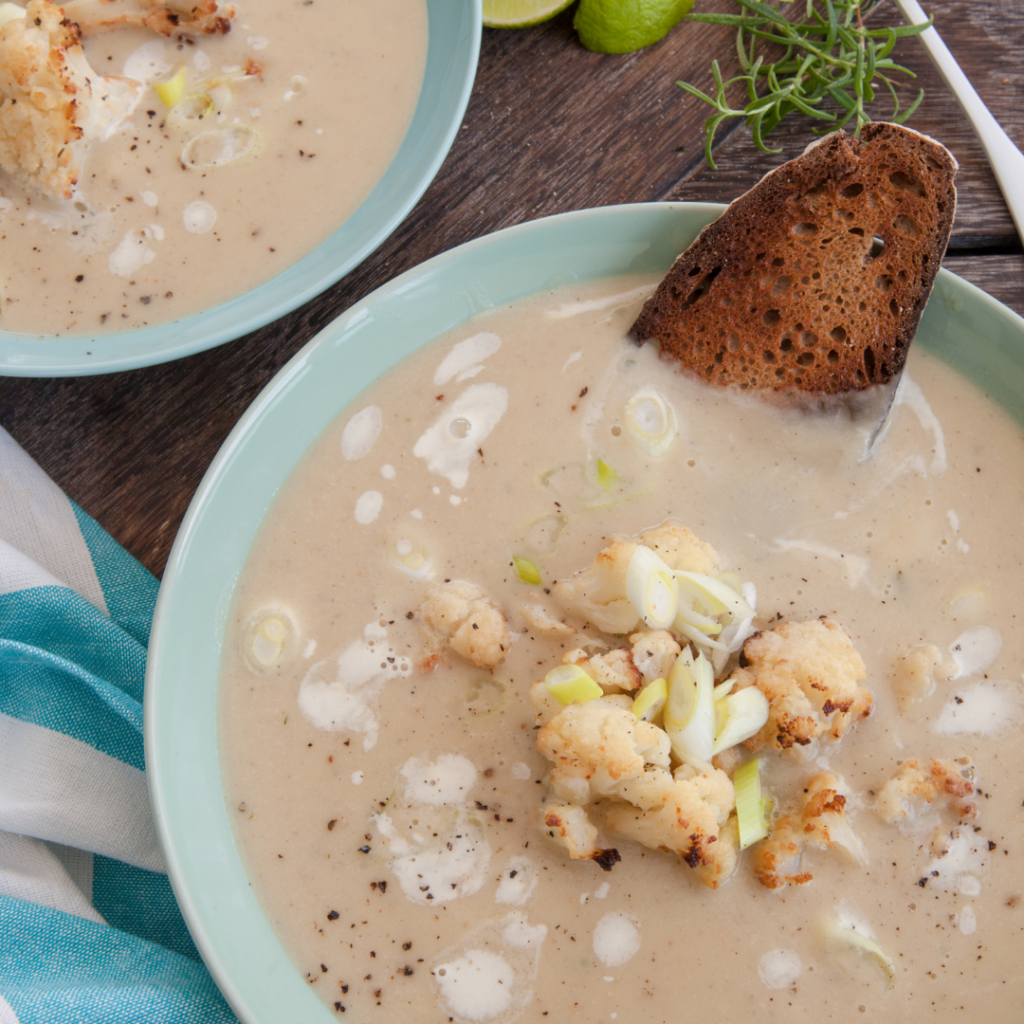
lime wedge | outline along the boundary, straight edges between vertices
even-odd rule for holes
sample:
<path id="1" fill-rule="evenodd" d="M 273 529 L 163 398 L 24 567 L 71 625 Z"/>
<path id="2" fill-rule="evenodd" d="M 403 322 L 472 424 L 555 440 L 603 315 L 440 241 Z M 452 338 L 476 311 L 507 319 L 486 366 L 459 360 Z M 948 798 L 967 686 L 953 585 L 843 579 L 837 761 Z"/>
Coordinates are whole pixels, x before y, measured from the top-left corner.
<path id="1" fill-rule="evenodd" d="M 491 28 L 520 28 L 535 25 L 551 18 L 567 8 L 574 0 L 483 0 L 483 26 Z"/>
<path id="2" fill-rule="evenodd" d="M 629 53 L 656 42 L 665 36 L 692 8 L 694 0 L 581 0 L 574 19 L 574 26 L 584 47 L 595 52 L 608 53 Z"/>

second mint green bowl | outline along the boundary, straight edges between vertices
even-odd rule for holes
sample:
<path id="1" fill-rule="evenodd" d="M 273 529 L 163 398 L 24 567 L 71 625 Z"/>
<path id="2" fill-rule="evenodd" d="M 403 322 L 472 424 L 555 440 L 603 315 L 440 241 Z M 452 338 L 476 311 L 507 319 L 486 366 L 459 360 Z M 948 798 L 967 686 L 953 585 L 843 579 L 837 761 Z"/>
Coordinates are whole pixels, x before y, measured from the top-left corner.
<path id="1" fill-rule="evenodd" d="M 399 150 L 381 180 L 355 212 L 328 239 L 289 268 L 251 291 L 207 310 L 180 319 L 141 328 L 98 335 L 41 336 L 0 331 L 0 376 L 45 377 L 89 375 L 128 370 L 182 358 L 240 337 L 278 319 L 328 288 L 360 263 L 398 227 L 435 177 L 460 127 L 475 78 L 482 28 L 481 0 L 426 0 L 428 19 L 428 51 L 423 83 L 411 123 Z"/>
<path id="2" fill-rule="evenodd" d="M 152 630 L 144 702 L 146 763 L 156 823 L 171 881 L 199 951 L 234 1010 L 246 1024 L 323 1024 L 336 1018 L 316 997 L 274 935 L 247 880 L 234 841 L 221 788 L 218 752 L 218 684 L 224 628 L 236 583 L 264 515 L 300 458 L 338 413 L 376 379 L 421 346 L 480 311 L 558 285 L 627 273 L 663 273 L 722 207 L 705 204 L 646 204 L 587 210 L 531 222 L 467 243 L 407 272 L 351 308 L 320 333 L 279 372 L 236 425 L 204 477 L 185 518 L 166 567 Z M 1024 320 L 974 286 L 942 270 L 921 323 L 917 344 L 940 356 L 1024 423 Z"/>

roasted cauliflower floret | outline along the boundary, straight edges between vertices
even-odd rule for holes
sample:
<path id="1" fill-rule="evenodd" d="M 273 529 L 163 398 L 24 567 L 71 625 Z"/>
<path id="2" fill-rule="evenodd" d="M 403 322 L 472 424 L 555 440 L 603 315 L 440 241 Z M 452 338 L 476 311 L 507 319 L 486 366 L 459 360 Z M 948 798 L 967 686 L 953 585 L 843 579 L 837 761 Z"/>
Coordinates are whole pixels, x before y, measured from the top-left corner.
<path id="1" fill-rule="evenodd" d="M 565 848 L 572 859 L 592 859 L 603 852 L 597 846 L 598 829 L 591 822 L 585 810 L 579 806 L 568 804 L 545 804 L 542 808 L 542 827 L 546 834 Z"/>
<path id="2" fill-rule="evenodd" d="M 623 648 L 592 656 L 582 649 L 577 648 L 563 654 L 562 663 L 577 665 L 595 680 L 607 694 L 633 691 L 641 685 L 642 677 L 632 658 L 631 652 Z"/>
<path id="3" fill-rule="evenodd" d="M 476 666 L 493 670 L 507 656 L 512 640 L 504 614 L 499 607 L 490 600 L 480 588 L 467 582 L 454 580 L 432 587 L 420 609 L 423 622 L 432 632 L 432 641 L 448 644 L 451 649 Z"/>
<path id="4" fill-rule="evenodd" d="M 799 872 L 802 848 L 808 846 L 829 850 L 839 847 L 847 856 L 862 867 L 868 863 L 868 856 L 863 844 L 852 828 L 846 815 L 847 796 L 843 780 L 830 772 L 822 772 L 809 779 L 805 784 L 800 809 L 781 816 L 774 822 L 769 836 L 758 844 L 754 853 L 754 872 L 761 884 L 772 889 L 783 889 L 787 883 L 803 884 L 812 880 L 810 872 Z"/>
<path id="5" fill-rule="evenodd" d="M 105 29 L 127 27 L 147 29 L 168 37 L 178 33 L 189 35 L 200 34 L 227 34 L 231 29 L 231 23 L 237 12 L 235 4 L 222 4 L 215 0 L 130 0 L 126 3 L 113 0 L 69 0 L 64 6 L 66 16 L 77 24 L 86 36 Z"/>
<path id="6" fill-rule="evenodd" d="M 639 720 L 613 698 L 602 698 L 569 705 L 538 731 L 537 748 L 552 764 L 549 786 L 558 800 L 582 806 L 597 798 L 613 796 L 622 783 L 642 777 L 647 763 L 668 769 L 670 745 L 667 735 L 657 727 Z"/>
<path id="7" fill-rule="evenodd" d="M 970 764 L 962 765 L 935 759 L 925 769 L 917 759 L 907 759 L 897 774 L 883 787 L 875 801 L 875 809 L 886 822 L 897 825 L 902 831 L 914 831 L 939 824 L 937 812 L 943 804 L 960 820 L 977 818 L 977 804 L 971 799 L 976 791 L 973 768 Z"/>
<path id="8" fill-rule="evenodd" d="M 55 199 L 71 199 L 89 145 L 112 132 L 132 111 L 142 89 L 141 82 L 98 74 L 90 67 L 81 46 L 79 29 L 52 0 L 29 0 L 24 17 L 14 17 L 0 28 L 0 168 L 22 187 Z"/>
<path id="9" fill-rule="evenodd" d="M 755 846 L 753 863 L 755 876 L 762 885 L 770 889 L 782 889 L 788 884 L 804 884 L 813 880 L 813 874 L 799 871 L 802 851 L 799 835 L 794 830 L 794 823 L 789 816 L 782 816 L 773 823 L 770 835 Z"/>
<path id="10" fill-rule="evenodd" d="M 711 773 L 677 772 L 675 779 L 667 773 L 655 773 L 642 806 L 618 802 L 603 804 L 603 821 L 609 831 L 634 840 L 650 848 L 674 853 L 694 869 L 701 869 L 698 878 L 706 887 L 715 888 L 731 874 L 737 859 L 738 841 L 735 831 L 722 828 L 728 821 L 734 798 L 732 783 L 724 773 L 712 768 Z"/>
<path id="11" fill-rule="evenodd" d="M 572 626 L 555 617 L 550 610 L 540 604 L 524 602 L 520 607 L 521 615 L 529 630 L 548 639 L 565 639 L 576 634 L 577 630 Z"/>
<path id="12" fill-rule="evenodd" d="M 639 540 L 620 538 L 598 553 L 590 567 L 571 577 L 555 582 L 551 594 L 563 608 L 589 622 L 598 629 L 615 634 L 629 633 L 639 623 L 639 616 L 626 597 L 626 576 L 630 561 L 638 545 L 650 547 L 673 569 L 712 574 L 718 572 L 718 557 L 712 548 L 678 523 L 670 522 L 641 534 Z"/>
<path id="13" fill-rule="evenodd" d="M 865 680 L 866 670 L 863 661 L 847 635 L 837 623 L 823 617 L 813 621 L 784 623 L 771 630 L 754 634 L 743 645 L 739 668 L 734 672 L 735 690 L 756 685 L 769 700 L 769 719 L 760 732 L 746 741 L 747 749 L 756 750 L 764 745 L 802 757 L 821 735 L 838 740 L 851 724 L 870 714 L 873 704 L 872 693 L 859 684 Z"/>
<path id="14" fill-rule="evenodd" d="M 681 646 L 670 632 L 663 630 L 651 630 L 630 635 L 629 640 L 632 645 L 632 661 L 640 673 L 644 684 L 652 682 L 659 678 L 668 678 L 678 656 L 681 652 Z"/>
<path id="15" fill-rule="evenodd" d="M 906 712 L 911 705 L 927 697 L 935 690 L 937 681 L 946 681 L 953 678 L 959 670 L 956 662 L 933 645 L 922 645 L 912 649 L 897 663 L 893 678 L 893 690 L 899 700 L 901 711 Z"/>

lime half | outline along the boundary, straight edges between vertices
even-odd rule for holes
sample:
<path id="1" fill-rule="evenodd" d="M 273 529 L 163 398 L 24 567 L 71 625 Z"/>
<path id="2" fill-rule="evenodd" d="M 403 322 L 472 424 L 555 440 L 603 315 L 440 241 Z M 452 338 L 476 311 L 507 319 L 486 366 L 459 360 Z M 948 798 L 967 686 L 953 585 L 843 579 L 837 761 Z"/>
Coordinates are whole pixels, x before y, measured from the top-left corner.
<path id="1" fill-rule="evenodd" d="M 534 25 L 547 20 L 569 7 L 573 0 L 483 0 L 483 26 L 491 28 L 520 28 Z"/>
<path id="2" fill-rule="evenodd" d="M 608 53 L 629 53 L 656 42 L 665 36 L 691 9 L 695 0 L 581 0 L 574 21 L 574 26 L 584 47 L 595 52 Z"/>

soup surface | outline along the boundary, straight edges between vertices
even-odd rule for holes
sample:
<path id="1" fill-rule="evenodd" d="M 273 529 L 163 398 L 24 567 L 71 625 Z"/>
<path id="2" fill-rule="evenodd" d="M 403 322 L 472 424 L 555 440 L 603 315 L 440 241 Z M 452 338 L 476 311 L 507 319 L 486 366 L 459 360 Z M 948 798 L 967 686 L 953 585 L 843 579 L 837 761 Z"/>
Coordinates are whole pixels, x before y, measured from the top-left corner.
<path id="1" fill-rule="evenodd" d="M 84 40 L 86 56 L 96 72 L 141 78 L 147 85 L 130 120 L 109 138 L 91 147 L 74 199 L 58 202 L 27 194 L 0 173 L 0 230 L 5 256 L 0 277 L 0 329 L 50 335 L 96 333 L 138 327 L 191 314 L 238 296 L 281 272 L 327 238 L 368 196 L 399 148 L 413 114 L 424 73 L 427 44 L 425 0 L 330 0 L 241 0 L 230 34 L 169 39 L 139 30 L 105 31 Z M 185 68 L 185 100 L 170 109 L 161 102 L 151 84 L 168 80 Z"/>
<path id="2" fill-rule="evenodd" d="M 417 1022 L 551 1020 L 677 1022 L 681 1019 L 887 1021 L 1022 1019 L 1024 984 L 1017 963 L 1024 920 L 1022 693 L 1021 556 L 1013 531 L 1024 497 L 1024 444 L 1019 427 L 946 366 L 914 350 L 890 429 L 869 459 L 862 458 L 869 424 L 773 409 L 693 382 L 624 337 L 654 280 L 627 278 L 547 293 L 476 318 L 435 342 L 374 385 L 327 430 L 295 472 L 266 519 L 237 589 L 224 653 L 221 729 L 225 795 L 253 886 L 297 966 L 339 1017 Z M 827 768 L 846 780 L 848 820 L 868 851 L 864 867 L 834 849 L 806 849 L 800 867 L 814 879 L 773 892 L 756 881 L 748 849 L 731 880 L 712 892 L 680 858 L 613 837 L 622 860 L 606 873 L 595 861 L 573 861 L 539 829 L 547 763 L 538 753 L 529 688 L 570 649 L 619 642 L 582 625 L 570 639 L 545 639 L 530 623 L 524 604 L 553 606 L 548 585 L 585 567 L 615 535 L 634 535 L 673 518 L 718 549 L 722 567 L 757 585 L 757 627 L 827 615 L 843 625 L 865 660 L 875 713 L 801 763 L 764 751 L 763 783 L 779 809 L 798 799 L 808 776 Z M 431 669 L 419 609 L 432 582 L 473 582 L 506 612 L 515 642 L 493 676 L 449 652 Z M 874 798 L 908 760 L 938 757 L 973 765 L 979 815 L 966 823 L 934 818 L 902 830 L 879 815 Z M 631 396 L 653 387 L 672 408 L 678 430 L 665 453 L 652 456 L 638 443 L 624 412 Z M 954 676 L 901 706 L 893 683 L 905 654 L 922 643 L 936 645 Z M 541 586 L 524 584 L 511 563 L 517 554 L 538 566 Z"/>

